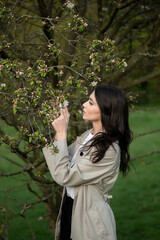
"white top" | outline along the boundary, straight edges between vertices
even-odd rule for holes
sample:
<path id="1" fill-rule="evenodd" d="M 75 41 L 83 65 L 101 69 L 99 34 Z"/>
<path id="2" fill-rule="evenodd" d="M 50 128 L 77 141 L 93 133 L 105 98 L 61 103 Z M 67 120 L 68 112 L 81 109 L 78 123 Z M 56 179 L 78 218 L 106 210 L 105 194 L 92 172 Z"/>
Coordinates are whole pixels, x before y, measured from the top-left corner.
<path id="1" fill-rule="evenodd" d="M 82 148 L 94 135 L 91 133 L 89 133 L 89 134 L 82 143 L 77 150 L 73 156 L 71 162 L 74 162 L 76 158 L 76 156 L 80 148 Z M 74 199 L 74 187 L 66 187 L 67 193 L 67 195 L 73 199 Z"/>

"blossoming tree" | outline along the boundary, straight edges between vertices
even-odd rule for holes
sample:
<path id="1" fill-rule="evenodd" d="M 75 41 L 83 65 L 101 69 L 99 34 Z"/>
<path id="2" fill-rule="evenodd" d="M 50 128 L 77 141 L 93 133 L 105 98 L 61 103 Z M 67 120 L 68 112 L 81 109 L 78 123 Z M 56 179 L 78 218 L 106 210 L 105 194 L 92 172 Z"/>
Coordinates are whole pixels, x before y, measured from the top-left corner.
<path id="1" fill-rule="evenodd" d="M 1 121 L 0 132 L 1 134 L 0 143 L 4 145 L 21 160 L 21 165 L 6 156 L 1 156 L 12 164 L 19 165 L 20 169 L 14 172 L 1 172 L 0 177 L 10 177 L 24 175 L 28 190 L 36 196 L 35 200 L 31 202 L 23 204 L 22 208 L 17 214 L 24 217 L 27 210 L 37 203 L 44 202 L 47 214 L 49 218 L 52 231 L 54 231 L 56 216 L 60 198 L 59 187 L 47 175 L 47 167 L 41 152 L 42 147 L 51 143 L 53 139 L 54 133 L 50 123 L 59 115 L 59 108 L 63 105 L 69 103 L 69 109 L 71 116 L 69 131 L 69 143 L 73 140 L 77 134 L 81 133 L 85 129 L 81 124 L 77 125 L 77 122 L 81 123 L 81 104 L 96 85 L 102 82 L 115 84 L 124 89 L 143 81 L 140 76 L 139 81 L 128 80 L 126 76 L 137 63 L 152 49 L 153 39 L 149 39 L 145 49 L 138 55 L 130 53 L 126 61 L 126 51 L 120 50 L 124 54 L 119 55 L 116 46 L 122 41 L 122 37 L 128 36 L 126 30 L 120 32 L 116 40 L 112 40 L 120 27 L 120 25 L 128 14 L 134 14 L 138 1 L 134 0 L 127 1 L 125 3 L 117 1 L 107 4 L 102 1 L 93 1 L 91 11 L 87 6 L 87 1 L 46 1 L 42 0 L 32 1 L 1 1 L 1 8 L 0 12 L 1 18 L 0 73 L 1 80 L 0 85 L 0 90 L 1 108 L 0 113 Z M 12 126 L 14 134 L 12 136 L 5 131 L 5 126 Z M 152 76 L 146 75 L 146 81 L 150 77 L 155 77 L 160 74 L 159 70 L 155 72 L 152 72 Z M 8 207 L 4 205 L 2 209 L 4 213 L 11 212 Z M 105 23 L 105 12 L 111 10 L 111 14 L 107 18 Z M 117 14 L 119 20 L 112 28 L 113 22 Z M 32 182 L 36 183 L 38 187 L 35 191 L 32 187 Z M 98 9 L 95 17 L 93 17 L 95 8 Z M 124 11 L 122 15 L 118 15 L 120 10 Z M 158 26 L 158 19 L 154 26 Z M 155 32 L 154 39 L 158 37 Z M 142 19 L 135 20 L 141 22 Z"/>

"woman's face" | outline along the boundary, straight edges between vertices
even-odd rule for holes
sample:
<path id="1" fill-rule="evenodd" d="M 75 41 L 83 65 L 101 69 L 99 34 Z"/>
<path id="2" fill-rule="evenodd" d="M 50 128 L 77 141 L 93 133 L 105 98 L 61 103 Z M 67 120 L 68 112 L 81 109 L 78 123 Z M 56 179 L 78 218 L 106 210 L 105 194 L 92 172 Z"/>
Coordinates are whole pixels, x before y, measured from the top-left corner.
<path id="1" fill-rule="evenodd" d="M 100 121 L 98 122 L 101 122 L 101 116 L 100 109 L 97 103 L 95 96 L 95 92 L 93 92 L 90 96 L 88 101 L 83 104 L 83 119 L 89 121 L 96 122 Z"/>

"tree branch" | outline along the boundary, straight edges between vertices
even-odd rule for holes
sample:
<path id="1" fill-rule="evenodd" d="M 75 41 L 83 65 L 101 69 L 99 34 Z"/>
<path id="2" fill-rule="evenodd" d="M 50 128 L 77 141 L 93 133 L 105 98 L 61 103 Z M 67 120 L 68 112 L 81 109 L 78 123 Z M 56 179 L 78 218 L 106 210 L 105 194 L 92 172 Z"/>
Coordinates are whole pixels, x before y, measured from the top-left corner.
<path id="1" fill-rule="evenodd" d="M 118 11 L 119 10 L 125 8 L 134 3 L 138 1 L 139 0 L 126 0 L 124 3 L 116 4 L 111 13 L 109 18 L 107 22 L 105 23 L 104 24 L 101 29 L 100 28 L 99 34 L 101 34 L 108 30 L 108 29 L 112 23 Z"/>
<path id="2" fill-rule="evenodd" d="M 36 201 L 30 202 L 32 203 L 24 204 L 24 205 L 20 213 L 16 213 L 19 215 L 25 218 L 25 214 L 24 216 L 25 211 L 29 209 L 33 206 L 42 202 L 44 202 L 51 197 L 52 197 L 55 192 L 54 190 L 52 193 L 51 193 L 47 196 L 40 199 Z"/>
<path id="3" fill-rule="evenodd" d="M 126 72 L 122 72 L 118 70 L 112 75 L 112 82 L 113 84 L 118 81 L 119 83 L 120 79 L 122 79 L 136 64 L 137 66 L 137 64 L 143 57 L 143 55 L 142 54 L 140 55 L 134 56 L 128 61 L 128 65 L 125 71 Z M 141 47 L 141 53 L 146 53 L 147 52 L 151 50 L 153 46 L 153 43 L 158 40 L 159 40 L 160 36 L 160 31 L 157 31 L 155 29 L 157 29 L 159 30 L 159 28 L 157 28 L 157 24 L 159 24 L 160 19 L 159 15 L 156 24 L 155 22 L 154 29 L 153 34 L 152 32 L 152 37 L 148 39 L 148 42 L 146 39 L 146 44 L 143 44 Z M 150 37 L 150 36 L 151 35 L 147 36 Z M 119 84 L 120 86 L 120 83 Z"/>
<path id="4" fill-rule="evenodd" d="M 56 188 L 56 189 L 46 196 L 42 198 L 40 198 L 40 199 L 27 204 L 27 203 L 24 204 L 20 213 L 18 213 L 14 212 L 9 209 L 6 208 L 2 206 L 1 211 L 2 213 L 2 211 L 5 212 L 9 212 L 15 215 L 19 215 L 24 218 L 25 218 L 25 214 L 24 216 L 25 211 L 29 209 L 33 206 L 42 202 L 45 202 L 50 198 L 57 192 L 58 192 L 61 187 L 60 186 Z"/>
<path id="5" fill-rule="evenodd" d="M 36 15 L 37 15 L 37 11 L 35 10 L 34 10 L 33 6 L 29 7 L 23 4 L 26 4 L 22 1 L 18 1 L 17 5 L 19 6 L 23 9 L 27 10 L 32 13 Z M 33 2 L 34 4 L 34 1 Z"/>
<path id="6" fill-rule="evenodd" d="M 29 174 L 32 179 L 39 184 L 46 185 L 51 185 L 54 183 L 50 181 L 50 180 L 42 178 L 39 177 L 34 175 L 32 172 L 33 171 L 28 171 Z"/>
<path id="7" fill-rule="evenodd" d="M 152 48 L 155 43 L 157 40 L 158 39 L 159 41 L 160 35 L 160 27 L 159 29 L 160 23 L 160 14 L 158 14 L 156 23 L 153 25 L 152 33 L 150 38 L 147 44 L 149 47 L 150 48 Z"/>
<path id="8" fill-rule="evenodd" d="M 32 189 L 29 183 L 27 183 L 27 186 L 28 190 L 40 199 L 41 199 L 41 197 L 37 192 Z"/>
<path id="9" fill-rule="evenodd" d="M 125 13 L 121 15 L 117 21 L 115 23 L 113 27 L 109 33 L 108 32 L 108 37 L 111 39 L 113 39 L 114 36 L 118 31 L 123 24 L 122 23 L 123 21 L 131 11 L 137 4 L 137 1 L 136 3 L 132 5 L 128 8 L 126 9 Z"/>
<path id="10" fill-rule="evenodd" d="M 17 172 L 11 173 L 0 173 L 0 177 L 6 177 L 18 175 L 28 171 L 27 169 L 23 169 Z"/>
<path id="11" fill-rule="evenodd" d="M 160 132 L 160 129 L 156 129 L 156 130 L 151 131 L 139 134 L 138 134 L 134 136 L 134 139 L 139 137 L 151 134 L 155 133 Z"/>
<path id="12" fill-rule="evenodd" d="M 39 177 L 34 175 L 32 171 L 34 168 L 35 170 L 37 166 L 38 167 L 41 163 L 45 162 L 42 160 L 40 161 L 35 161 L 34 164 L 32 164 L 29 162 L 30 165 L 27 166 L 23 169 L 17 172 L 11 173 L 0 173 L 0 177 L 8 177 L 17 175 L 27 172 L 33 180 L 40 184 L 44 185 L 45 184 L 51 185 L 54 183 L 50 181 L 50 180 Z"/>
<path id="13" fill-rule="evenodd" d="M 159 76 L 160 74 L 160 70 L 156 70 L 158 71 L 155 71 L 151 73 L 150 73 L 145 76 L 140 77 L 140 78 L 133 81 L 127 82 L 125 78 L 125 80 L 120 82 L 118 85 L 118 87 L 122 89 L 126 89 L 132 87 L 141 83 L 146 82 Z"/>
<path id="14" fill-rule="evenodd" d="M 108 30 L 108 29 L 112 23 L 118 11 L 118 10 L 115 6 L 111 13 L 109 18 L 107 22 L 106 20 L 106 24 L 105 22 L 104 24 L 100 30 L 98 34 L 98 36 L 99 36 L 104 33 L 104 32 Z"/>
<path id="15" fill-rule="evenodd" d="M 125 2 L 123 3 L 119 3 L 115 6 L 119 9 L 122 9 L 127 7 L 132 4 L 136 2 L 139 2 L 139 0 L 125 0 Z"/>
<path id="16" fill-rule="evenodd" d="M 1 158 L 3 158 L 12 163 L 15 165 L 17 165 L 17 166 L 22 168 L 23 166 L 20 164 L 16 162 L 11 159 L 10 159 L 7 157 L 3 155 L 0 155 Z"/>
<path id="17" fill-rule="evenodd" d="M 136 28 L 140 26 L 140 24 L 145 24 L 145 25 L 149 23 L 153 24 L 151 23 L 151 19 L 148 19 L 148 21 L 142 18 L 143 19 L 137 19 L 127 25 L 123 32 L 121 34 L 116 40 L 116 45 L 119 45 L 122 41 L 123 40 L 125 39 L 127 35 L 131 32 L 133 28 Z M 154 16 L 152 19 L 152 22 L 155 18 Z"/>
<path id="18" fill-rule="evenodd" d="M 142 158 L 143 158 L 156 154 L 160 154 L 160 151 L 156 150 L 158 151 L 155 151 L 142 155 L 136 157 L 131 159 L 131 161 L 138 160 Z"/>

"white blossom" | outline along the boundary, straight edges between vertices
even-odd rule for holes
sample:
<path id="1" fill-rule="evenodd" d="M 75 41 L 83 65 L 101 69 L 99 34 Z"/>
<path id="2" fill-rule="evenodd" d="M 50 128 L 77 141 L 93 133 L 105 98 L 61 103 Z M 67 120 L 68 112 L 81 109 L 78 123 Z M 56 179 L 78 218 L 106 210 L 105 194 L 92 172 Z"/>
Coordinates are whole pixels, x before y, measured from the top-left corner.
<path id="1" fill-rule="evenodd" d="M 92 84 L 91 85 L 94 87 L 98 84 L 96 83 L 98 82 L 94 81 L 90 83 Z"/>
<path id="2" fill-rule="evenodd" d="M 23 72 L 19 72 L 19 75 L 23 75 L 25 73 Z"/>
<path id="3" fill-rule="evenodd" d="M 59 107 L 60 108 L 62 108 L 62 104 L 60 102 Z"/>
<path id="4" fill-rule="evenodd" d="M 63 103 L 64 108 L 65 107 L 69 106 L 69 103 L 66 99 Z"/>
<path id="5" fill-rule="evenodd" d="M 127 67 L 128 65 L 125 61 L 124 63 L 124 67 Z"/>
<path id="6" fill-rule="evenodd" d="M 3 83 L 2 82 L 1 87 L 5 88 L 7 86 L 5 85 L 7 84 Z"/>
<path id="7" fill-rule="evenodd" d="M 82 114 L 82 110 L 78 110 L 78 113 L 81 114 Z"/>
<path id="8" fill-rule="evenodd" d="M 89 25 L 86 23 L 84 23 L 84 26 L 87 27 Z"/>
<path id="9" fill-rule="evenodd" d="M 63 74 L 63 70 L 59 70 L 61 71 L 59 73 L 61 77 Z"/>
<path id="10" fill-rule="evenodd" d="M 67 4 L 68 9 L 69 8 L 70 9 L 74 8 L 74 4 L 70 2 Z"/>

